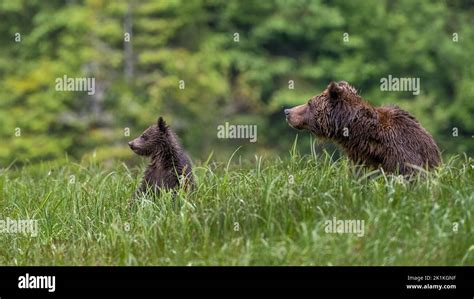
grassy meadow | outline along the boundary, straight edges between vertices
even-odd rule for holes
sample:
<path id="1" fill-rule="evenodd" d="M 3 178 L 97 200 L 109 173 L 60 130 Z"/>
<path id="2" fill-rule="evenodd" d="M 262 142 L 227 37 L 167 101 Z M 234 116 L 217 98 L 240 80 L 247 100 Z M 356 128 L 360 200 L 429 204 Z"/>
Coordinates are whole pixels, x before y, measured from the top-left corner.
<path id="1" fill-rule="evenodd" d="M 423 178 L 419 177 L 409 182 L 400 177 L 377 173 L 354 175 L 346 158 L 334 160 L 327 154 L 301 156 L 294 151 L 285 157 L 266 159 L 257 156 L 252 162 L 240 163 L 236 155 L 224 163 L 204 162 L 194 166 L 197 187 L 191 192 L 165 193 L 158 197 L 144 196 L 129 208 L 128 201 L 140 181 L 145 162 L 139 167 L 128 167 L 125 163 L 105 164 L 92 161 L 77 163 L 67 161 L 58 164 L 48 163 L 16 169 L 1 169 L 0 184 L 1 219 L 38 219 L 38 235 L 0 233 L 0 265 L 474 265 L 474 236 L 473 232 L 474 192 L 474 159 L 465 157 L 456 157 L 445 161 L 444 166 Z M 325 232 L 325 221 L 335 218 L 365 220 L 365 230 L 363 236 Z"/>

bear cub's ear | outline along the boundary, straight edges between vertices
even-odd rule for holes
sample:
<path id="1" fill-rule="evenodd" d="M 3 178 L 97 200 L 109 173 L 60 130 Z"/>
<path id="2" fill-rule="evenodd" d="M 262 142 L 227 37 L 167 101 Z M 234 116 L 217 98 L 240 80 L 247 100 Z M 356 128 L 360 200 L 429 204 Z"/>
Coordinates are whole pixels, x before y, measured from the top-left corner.
<path id="1" fill-rule="evenodd" d="M 166 123 L 162 117 L 160 116 L 157 121 L 157 123 L 158 129 L 162 132 L 167 132 L 167 128 L 168 128 Z"/>
<path id="2" fill-rule="evenodd" d="M 336 82 L 331 81 L 331 82 L 328 87 L 329 94 L 332 99 L 337 99 L 341 96 L 343 92 L 343 88 L 339 86 Z"/>

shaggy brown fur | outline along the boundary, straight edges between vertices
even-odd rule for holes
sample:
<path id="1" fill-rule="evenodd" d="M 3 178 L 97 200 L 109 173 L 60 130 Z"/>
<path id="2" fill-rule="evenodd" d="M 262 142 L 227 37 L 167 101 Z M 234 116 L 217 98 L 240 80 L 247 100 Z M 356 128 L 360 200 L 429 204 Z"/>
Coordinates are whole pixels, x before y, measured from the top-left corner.
<path id="1" fill-rule="evenodd" d="M 144 173 L 144 177 L 139 188 L 135 194 L 135 198 L 139 193 L 146 192 L 149 188 L 154 192 L 159 192 L 160 189 L 171 189 L 179 187 L 180 183 L 184 183 L 186 187 L 193 184 L 193 180 L 190 160 L 184 152 L 179 142 L 177 137 L 174 133 L 166 124 L 162 117 L 159 117 L 157 123 L 151 126 L 144 131 L 142 135 L 133 140 L 128 143 L 130 147 L 136 154 L 151 157 L 151 161 Z M 184 178 L 180 181 L 181 176 Z"/>
<path id="2" fill-rule="evenodd" d="M 302 130 L 309 130 L 317 136 L 333 140 L 343 148 L 351 161 L 373 168 L 381 167 L 387 172 L 391 173 L 412 174 L 416 169 L 412 165 L 428 169 L 435 167 L 441 163 L 440 151 L 432 137 L 412 115 L 396 106 L 392 106 L 375 108 L 361 98 L 355 89 L 346 82 L 342 81 L 337 83 L 331 82 L 325 91 L 310 99 L 308 103 L 285 110 L 286 119 L 290 126 Z"/>

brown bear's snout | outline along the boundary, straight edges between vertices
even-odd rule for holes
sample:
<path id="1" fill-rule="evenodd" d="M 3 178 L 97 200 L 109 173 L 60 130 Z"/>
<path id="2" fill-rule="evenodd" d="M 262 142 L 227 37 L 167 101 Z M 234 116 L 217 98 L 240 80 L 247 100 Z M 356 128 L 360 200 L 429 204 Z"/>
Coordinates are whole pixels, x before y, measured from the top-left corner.
<path id="1" fill-rule="evenodd" d="M 297 129 L 304 129 L 306 125 L 305 121 L 306 109 L 306 105 L 299 105 L 301 106 L 297 106 L 290 109 L 285 109 L 284 111 L 286 118 L 287 121 L 290 126 Z"/>
<path id="2" fill-rule="evenodd" d="M 131 140 L 133 141 L 128 142 L 128 144 L 131 150 L 135 152 L 135 153 L 140 155 L 141 154 L 139 149 L 140 147 L 140 146 L 136 144 L 136 140 Z"/>
<path id="3" fill-rule="evenodd" d="M 143 143 L 139 138 L 137 138 L 129 142 L 128 143 L 128 144 L 131 150 L 138 155 L 147 156 L 151 153 L 151 149 L 148 145 Z"/>

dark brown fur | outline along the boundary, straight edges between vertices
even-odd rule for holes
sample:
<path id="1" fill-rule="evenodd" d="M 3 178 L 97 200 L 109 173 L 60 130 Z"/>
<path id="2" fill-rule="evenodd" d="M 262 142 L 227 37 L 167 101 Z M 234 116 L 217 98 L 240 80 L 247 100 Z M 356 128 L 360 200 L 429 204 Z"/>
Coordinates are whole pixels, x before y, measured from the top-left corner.
<path id="1" fill-rule="evenodd" d="M 293 128 L 308 130 L 317 136 L 333 140 L 343 148 L 351 161 L 373 168 L 381 167 L 387 172 L 391 173 L 412 174 L 416 169 L 412 165 L 428 169 L 438 166 L 441 162 L 440 152 L 432 137 L 412 115 L 396 106 L 374 107 L 367 103 L 358 95 L 356 90 L 346 82 L 342 81 L 337 83 L 331 82 L 327 88 L 319 95 L 313 97 L 306 104 L 285 110 L 287 121 Z"/>
<path id="2" fill-rule="evenodd" d="M 151 157 L 151 161 L 144 173 L 144 177 L 138 190 L 135 195 L 150 190 L 157 193 L 161 189 L 173 189 L 179 187 L 182 182 L 186 187 L 193 184 L 193 180 L 190 161 L 181 146 L 176 135 L 166 124 L 162 117 L 159 117 L 157 123 L 146 129 L 140 136 L 128 143 L 130 147 L 136 154 Z"/>

